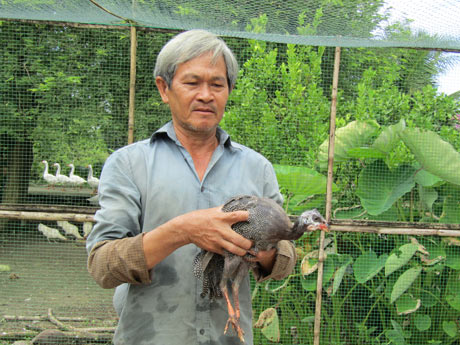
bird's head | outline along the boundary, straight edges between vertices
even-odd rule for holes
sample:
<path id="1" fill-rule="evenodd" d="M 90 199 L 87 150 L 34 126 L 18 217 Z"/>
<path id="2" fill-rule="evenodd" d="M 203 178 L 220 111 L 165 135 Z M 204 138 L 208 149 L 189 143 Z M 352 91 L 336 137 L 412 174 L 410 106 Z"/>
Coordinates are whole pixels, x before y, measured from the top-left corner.
<path id="1" fill-rule="evenodd" d="M 293 233 L 296 238 L 293 239 L 301 238 L 302 234 L 306 232 L 310 232 L 318 230 L 328 231 L 328 225 L 326 221 L 322 215 L 321 215 L 317 209 L 312 209 L 303 212 L 298 218 L 294 224 L 293 229 Z"/>
<path id="2" fill-rule="evenodd" d="M 305 227 L 306 227 L 306 231 L 324 230 L 327 231 L 328 229 L 328 225 L 326 221 L 322 215 L 321 215 L 317 209 L 311 209 L 313 210 L 308 210 L 302 213 L 300 217 L 299 218 L 299 224 Z"/>

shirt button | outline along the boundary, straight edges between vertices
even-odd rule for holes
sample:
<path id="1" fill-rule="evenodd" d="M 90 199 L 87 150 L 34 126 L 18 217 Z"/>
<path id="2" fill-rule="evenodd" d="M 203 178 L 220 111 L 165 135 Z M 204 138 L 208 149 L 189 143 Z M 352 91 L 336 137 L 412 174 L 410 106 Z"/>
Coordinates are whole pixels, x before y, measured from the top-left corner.
<path id="1" fill-rule="evenodd" d="M 200 329 L 199 333 L 202 335 L 206 332 L 205 331 L 204 329 Z"/>
<path id="2" fill-rule="evenodd" d="M 203 185 L 201 188 L 201 192 L 204 192 L 205 189 Z"/>

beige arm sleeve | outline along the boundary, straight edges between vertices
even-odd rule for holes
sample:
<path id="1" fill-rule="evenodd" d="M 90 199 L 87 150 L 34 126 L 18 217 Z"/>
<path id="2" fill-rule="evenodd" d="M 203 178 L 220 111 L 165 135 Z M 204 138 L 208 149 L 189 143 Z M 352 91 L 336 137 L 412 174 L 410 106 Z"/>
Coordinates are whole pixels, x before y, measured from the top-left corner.
<path id="1" fill-rule="evenodd" d="M 123 283 L 141 284 L 151 282 L 149 271 L 147 268 L 143 250 L 142 238 L 144 234 L 140 234 L 134 237 L 112 240 L 101 241 L 94 246 L 91 251 L 88 258 L 88 270 L 97 283 L 104 288 L 113 288 Z"/>
<path id="2" fill-rule="evenodd" d="M 295 266 L 297 257 L 294 243 L 286 240 L 278 241 L 277 248 L 277 252 L 275 262 L 271 273 L 267 275 L 259 268 L 257 266 L 253 271 L 254 275 L 257 282 L 262 282 L 271 279 L 279 280 L 283 279 L 292 273 Z"/>

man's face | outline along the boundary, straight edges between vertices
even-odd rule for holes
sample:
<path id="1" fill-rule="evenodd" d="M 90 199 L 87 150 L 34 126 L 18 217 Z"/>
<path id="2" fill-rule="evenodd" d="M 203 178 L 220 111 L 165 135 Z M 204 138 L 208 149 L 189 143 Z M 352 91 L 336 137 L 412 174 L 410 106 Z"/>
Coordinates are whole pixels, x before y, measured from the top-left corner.
<path id="1" fill-rule="evenodd" d="M 157 77 L 157 85 L 163 101 L 169 105 L 171 110 L 174 125 L 179 127 L 187 131 L 198 132 L 208 132 L 214 130 L 222 119 L 229 94 L 225 62 L 222 56 L 218 58 L 215 64 L 212 63 L 212 53 L 206 53 L 202 55 L 179 65 L 169 88 L 161 77 Z"/>

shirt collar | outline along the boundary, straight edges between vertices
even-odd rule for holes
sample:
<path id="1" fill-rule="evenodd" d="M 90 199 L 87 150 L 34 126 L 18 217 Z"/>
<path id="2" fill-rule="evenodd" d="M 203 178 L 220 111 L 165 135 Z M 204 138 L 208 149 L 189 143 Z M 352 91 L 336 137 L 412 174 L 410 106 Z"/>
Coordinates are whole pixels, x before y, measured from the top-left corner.
<path id="1" fill-rule="evenodd" d="M 178 145 L 181 145 L 177 138 L 173 125 L 172 121 L 170 121 L 164 125 L 152 134 L 150 141 L 151 144 L 160 138 L 164 138 L 168 137 Z M 231 149 L 234 150 L 239 149 L 233 145 L 231 140 L 229 134 L 221 128 L 217 126 L 217 137 L 219 144 Z"/>

